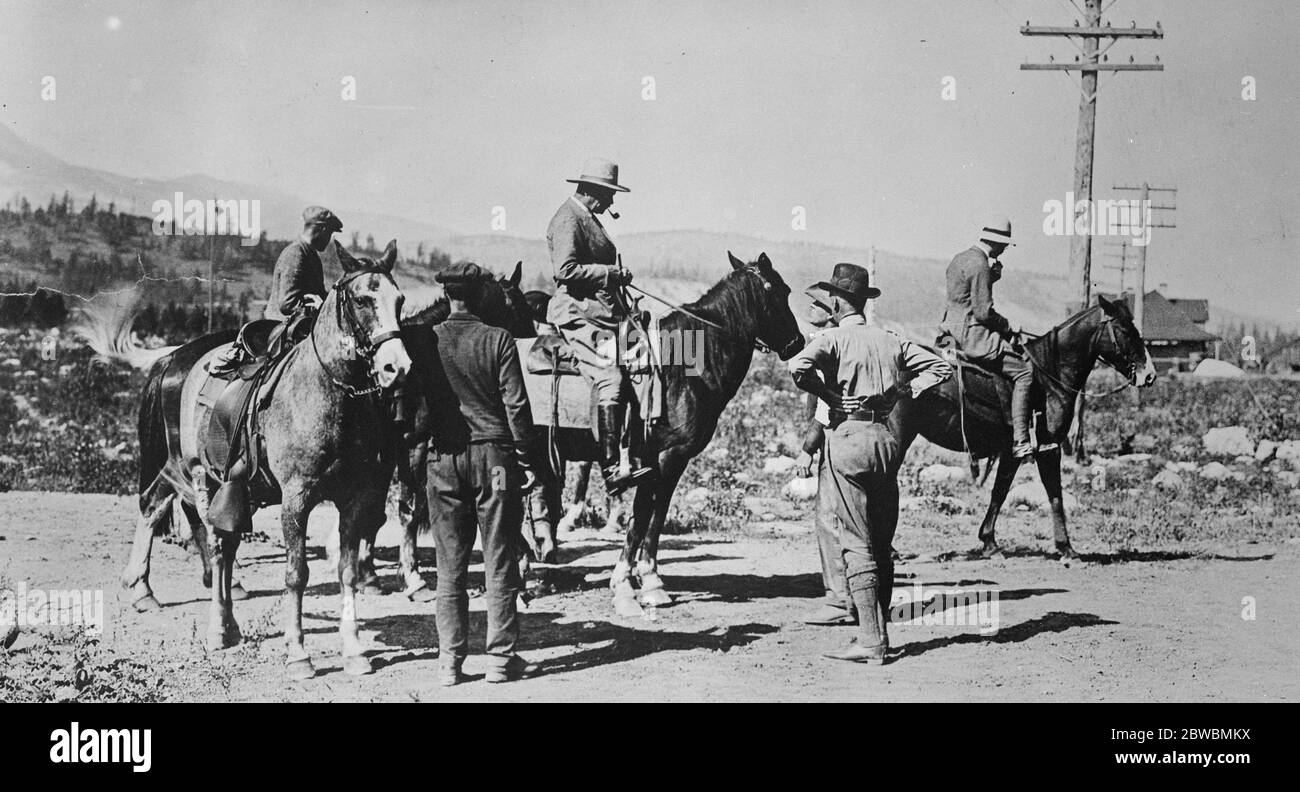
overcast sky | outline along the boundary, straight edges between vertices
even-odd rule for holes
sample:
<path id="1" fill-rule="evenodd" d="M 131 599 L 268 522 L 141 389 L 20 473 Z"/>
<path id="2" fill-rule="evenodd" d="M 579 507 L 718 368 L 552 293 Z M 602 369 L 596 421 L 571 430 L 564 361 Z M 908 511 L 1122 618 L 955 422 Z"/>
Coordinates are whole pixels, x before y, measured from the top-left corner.
<path id="1" fill-rule="evenodd" d="M 1078 15 L 1069 0 L 905 2 L 618 2 L 233 2 L 29 3 L 0 0 L 0 120 L 26 139 L 71 162 L 138 176 L 169 177 L 195 172 L 279 188 L 324 203 L 408 216 L 469 233 L 488 233 L 494 206 L 506 207 L 507 233 L 538 238 L 586 155 L 606 155 L 619 161 L 632 194 L 620 197 L 615 232 L 695 228 L 860 245 L 946 258 L 967 244 L 981 212 L 1005 212 L 1022 243 L 1005 260 L 1008 268 L 1066 271 L 1068 239 L 1043 235 L 1043 202 L 1063 199 L 1071 186 L 1078 102 L 1077 76 L 1017 69 L 1025 61 L 1072 60 L 1069 40 L 1022 37 L 1020 24 L 1069 24 Z M 1240 307 L 1292 313 L 1300 304 L 1300 248 L 1297 244 L 1300 68 L 1293 53 L 1300 22 L 1295 3 L 1119 0 L 1105 14 L 1116 26 L 1163 24 L 1166 40 L 1116 43 L 1111 59 L 1162 60 L 1167 72 L 1103 75 L 1098 108 L 1095 196 L 1110 197 L 1112 184 L 1144 180 L 1178 186 L 1177 230 L 1155 230 L 1148 285 L 1169 282 L 1173 296 L 1204 296 Z M 44 75 L 57 77 L 57 102 L 39 100 Z M 790 228 L 794 206 L 806 208 L 807 230 Z M 343 77 L 355 77 L 357 101 L 342 100 Z M 1242 78 L 1254 77 L 1258 99 L 1242 100 Z M 955 102 L 940 95 L 947 76 L 955 78 Z M 654 78 L 655 100 L 643 99 L 645 76 Z"/>

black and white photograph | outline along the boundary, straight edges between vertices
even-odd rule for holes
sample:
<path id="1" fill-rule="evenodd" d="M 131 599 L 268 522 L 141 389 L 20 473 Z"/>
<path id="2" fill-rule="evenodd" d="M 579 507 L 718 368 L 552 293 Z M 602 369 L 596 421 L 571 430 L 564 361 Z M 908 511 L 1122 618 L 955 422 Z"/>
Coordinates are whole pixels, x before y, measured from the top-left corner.
<path id="1" fill-rule="evenodd" d="M 185 0 L 0 1 L 0 702 L 84 704 L 221 703 L 1263 703 L 1300 701 L 1300 60 L 1300 6 L 1283 0 L 798 0 Z M 1250 722 L 1114 719 L 1096 762 L 1250 764 Z M 52 764 L 112 761 L 85 717 L 41 738 Z M 656 746 L 668 737 L 647 721 L 628 740 Z M 1198 754 L 1203 738 L 1234 747 Z"/>

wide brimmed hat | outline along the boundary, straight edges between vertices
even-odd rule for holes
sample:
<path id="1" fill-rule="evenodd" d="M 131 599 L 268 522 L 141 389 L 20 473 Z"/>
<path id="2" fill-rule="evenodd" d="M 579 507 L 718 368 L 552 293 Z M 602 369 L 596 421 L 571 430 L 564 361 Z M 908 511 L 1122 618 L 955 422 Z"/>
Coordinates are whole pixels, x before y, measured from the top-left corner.
<path id="1" fill-rule="evenodd" d="M 619 166 L 611 161 L 601 158 L 590 158 L 585 162 L 580 177 L 565 180 L 571 183 L 583 183 L 590 184 L 620 192 L 631 192 L 628 188 L 618 184 Z"/>
<path id="2" fill-rule="evenodd" d="M 832 296 L 832 292 L 819 283 L 807 288 L 804 293 L 810 297 L 814 301 L 824 306 L 829 307 L 831 303 L 830 297 Z"/>
<path id="3" fill-rule="evenodd" d="M 833 293 L 841 293 L 859 299 L 868 299 L 878 297 L 881 293 L 879 289 L 871 286 L 869 273 L 864 267 L 850 263 L 837 263 L 834 268 L 832 278 L 828 281 L 822 281 L 815 284 L 811 289 L 823 289 Z"/>
<path id="4" fill-rule="evenodd" d="M 989 219 L 980 232 L 979 241 L 1002 244 L 1010 246 L 1016 246 L 1012 240 L 1010 219 L 1004 216 L 996 216 Z"/>

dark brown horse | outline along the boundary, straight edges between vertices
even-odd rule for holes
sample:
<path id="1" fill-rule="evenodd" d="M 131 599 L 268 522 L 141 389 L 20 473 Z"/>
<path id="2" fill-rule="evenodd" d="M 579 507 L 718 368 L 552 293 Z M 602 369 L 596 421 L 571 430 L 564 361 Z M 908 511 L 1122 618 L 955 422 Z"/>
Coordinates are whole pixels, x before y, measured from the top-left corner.
<path id="1" fill-rule="evenodd" d="M 784 361 L 803 348 L 804 341 L 789 305 L 790 290 L 764 252 L 755 262 L 745 263 L 728 253 L 733 270 L 699 299 L 661 318 L 659 334 L 699 334 L 703 341 L 699 366 L 664 365 L 664 400 L 662 416 L 652 434 L 649 451 L 658 457 L 660 476 L 636 489 L 624 547 L 611 578 L 615 610 L 626 617 L 642 613 L 631 579 L 634 572 L 640 581 L 640 601 L 657 606 L 672 602 L 657 568 L 658 543 L 673 493 L 689 461 L 704 450 L 714 435 L 720 416 L 747 374 L 756 348 L 775 350 Z M 596 444 L 588 431 L 566 429 L 555 433 L 560 458 L 568 460 L 598 460 Z M 549 501 L 557 504 L 564 481 L 544 464 L 537 475 Z M 540 426 L 533 455 L 537 459 L 548 459 L 545 428 Z M 546 399 L 550 396 L 532 392 L 534 378 L 530 378 L 530 399 Z"/>
<path id="2" fill-rule="evenodd" d="M 399 568 L 406 596 L 410 597 L 427 587 L 418 569 L 417 550 L 419 532 L 429 528 L 426 467 L 428 455 L 428 440 L 422 440 L 397 457 L 397 474 L 400 518 L 403 534 L 399 551 Z M 427 388 L 431 372 L 423 370 L 436 365 L 436 340 L 433 329 L 447 318 L 451 308 L 444 293 L 438 292 L 429 306 L 402 320 L 402 339 L 413 361 L 425 363 L 416 366 L 407 390 L 413 423 L 419 424 L 426 408 L 420 396 L 420 388 Z M 510 275 L 498 277 L 489 282 L 483 293 L 478 315 L 485 323 L 505 329 L 517 338 L 535 338 L 536 332 L 520 285 L 522 278 L 522 262 L 517 262 Z M 381 593 L 373 555 L 374 541 L 383 521 L 369 523 L 363 532 L 359 564 L 360 585 L 365 593 Z"/>
<path id="3" fill-rule="evenodd" d="M 1042 336 L 1024 344 L 1034 367 L 1033 410 L 1042 411 L 1045 425 L 1039 427 L 1039 438 L 1057 445 L 1036 455 L 1040 478 L 1047 493 L 1053 518 L 1056 546 L 1063 559 L 1076 558 L 1068 536 L 1062 497 L 1059 444 L 1066 441 L 1074 418 L 1076 401 L 1097 361 L 1102 360 L 1123 374 L 1133 384 L 1143 388 L 1155 382 L 1156 372 L 1126 305 L 1099 298 L 1098 304 L 1081 311 Z M 1007 386 L 995 376 L 967 366 L 964 381 L 967 401 L 992 406 L 984 409 L 968 409 L 965 418 L 965 434 L 974 458 L 999 458 L 991 499 L 979 532 L 984 557 L 1000 554 L 995 534 L 996 520 L 1020 464 L 1011 452 L 1011 425 L 998 406 Z M 955 376 L 914 401 L 904 393 L 890 417 L 889 426 L 899 443 L 900 461 L 918 434 L 949 450 L 964 450 L 957 381 Z"/>
<path id="4" fill-rule="evenodd" d="M 272 398 L 259 415 L 267 468 L 278 490 L 286 555 L 285 629 L 288 673 L 299 680 L 316 674 L 305 648 L 302 629 L 302 599 L 307 582 L 306 531 L 309 512 L 322 501 L 331 500 L 339 509 L 340 557 L 338 568 L 341 595 L 340 630 L 345 672 L 367 674 L 371 668 L 359 642 L 355 604 L 358 547 L 364 525 L 382 510 L 393 467 L 391 422 L 377 394 L 403 380 L 411 364 L 400 335 L 402 295 L 390 273 L 398 255 L 394 240 L 379 260 L 355 259 L 336 243 L 336 251 L 344 272 L 324 300 L 309 336 L 290 351 Z M 151 370 L 142 393 L 139 426 L 141 448 L 140 515 L 131 558 L 122 577 L 141 610 L 157 606 L 147 579 L 154 530 L 169 516 L 178 496 L 203 553 L 210 537 L 215 568 L 207 643 L 212 650 L 234 645 L 242 638 L 232 610 L 232 579 L 239 534 L 209 531 L 207 505 L 217 483 L 204 471 L 196 406 L 205 364 L 230 337 L 230 333 L 196 339 L 157 361 Z"/>

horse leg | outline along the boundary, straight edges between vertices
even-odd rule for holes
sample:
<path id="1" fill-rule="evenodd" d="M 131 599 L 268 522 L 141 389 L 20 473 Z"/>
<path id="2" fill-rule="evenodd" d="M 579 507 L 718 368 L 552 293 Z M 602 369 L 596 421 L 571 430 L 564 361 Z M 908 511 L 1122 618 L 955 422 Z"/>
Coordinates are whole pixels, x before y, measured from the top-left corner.
<path id="1" fill-rule="evenodd" d="M 308 679 L 315 675 L 316 671 L 305 648 L 302 621 L 303 598 L 309 575 L 306 556 L 307 500 L 303 492 L 296 491 L 283 492 L 281 522 L 286 554 L 285 592 L 283 601 L 285 621 L 286 667 L 290 678 L 298 680 Z"/>
<path id="2" fill-rule="evenodd" d="M 363 675 L 371 673 L 373 667 L 365 655 L 360 641 L 356 605 L 356 592 L 358 581 L 358 558 L 361 533 L 373 522 L 377 503 L 381 511 L 385 492 L 381 490 L 377 499 L 373 491 L 363 491 L 352 496 L 350 500 L 339 505 L 339 562 L 337 570 L 340 586 L 340 615 L 339 630 L 342 646 L 343 668 L 348 675 Z"/>
<path id="3" fill-rule="evenodd" d="M 631 580 L 631 561 L 635 558 L 646 535 L 654 503 L 654 489 L 649 486 L 638 486 L 636 490 L 633 512 L 633 521 L 626 534 L 625 545 L 618 561 L 612 572 L 610 584 L 613 592 L 613 603 L 617 614 L 621 616 L 641 616 L 644 612 L 638 602 Z"/>
<path id="4" fill-rule="evenodd" d="M 149 583 L 150 562 L 154 532 L 160 523 L 171 515 L 171 508 L 176 498 L 175 492 L 163 492 L 164 480 L 159 476 L 142 499 L 146 504 L 137 522 L 130 557 L 121 577 L 121 584 L 131 592 L 134 610 L 145 611 L 159 608 L 160 604 L 154 596 Z"/>
<path id="5" fill-rule="evenodd" d="M 235 560 L 240 541 L 240 534 L 214 532 L 214 577 L 211 596 L 210 618 L 207 635 L 207 646 L 210 651 L 228 648 L 238 644 L 242 636 L 234 616 L 231 595 Z"/>
<path id="6" fill-rule="evenodd" d="M 653 606 L 663 606 L 671 604 L 673 600 L 667 592 L 657 566 L 657 555 L 659 538 L 675 488 L 685 467 L 684 463 L 674 457 L 661 466 L 660 480 L 652 485 L 655 491 L 653 509 L 646 537 L 638 556 L 637 573 L 641 586 L 641 603 Z"/>
<path id="7" fill-rule="evenodd" d="M 982 543 L 980 555 L 985 558 L 997 557 L 1002 553 L 995 536 L 995 527 L 998 516 L 1003 505 L 1020 464 L 1020 460 L 1005 452 L 1000 458 L 987 512 L 980 527 L 978 536 Z"/>
<path id="8" fill-rule="evenodd" d="M 1061 458 L 1061 450 L 1057 448 L 1040 453 L 1037 458 L 1037 464 L 1040 477 L 1048 496 L 1053 520 L 1055 546 L 1061 554 L 1061 560 L 1066 561 L 1079 558 L 1071 546 L 1066 527 L 1066 519 L 1063 502 L 1060 464 Z"/>
<path id="9" fill-rule="evenodd" d="M 195 550 L 201 561 L 202 569 L 202 583 L 205 588 L 211 588 L 213 577 L 212 557 L 213 552 L 208 531 L 205 524 L 200 518 L 196 507 L 178 497 L 178 501 L 183 515 L 189 525 L 191 538 L 195 546 Z"/>
<path id="10" fill-rule="evenodd" d="M 427 494 L 419 484 L 409 484 L 404 481 L 399 484 L 399 519 L 403 528 L 401 540 L 399 568 L 404 584 L 403 594 L 409 599 L 413 599 L 418 593 L 428 588 L 427 584 L 419 572 L 418 559 L 418 535 L 420 528 L 428 523 L 428 507 Z"/>
<path id="11" fill-rule="evenodd" d="M 587 499 L 592 463 L 588 460 L 576 462 L 578 469 L 574 497 L 571 503 L 565 508 L 564 513 L 557 525 L 557 532 L 562 535 L 572 530 L 580 523 L 588 508 Z M 561 493 L 557 491 L 557 503 Z M 559 490 L 563 489 L 563 481 Z"/>

